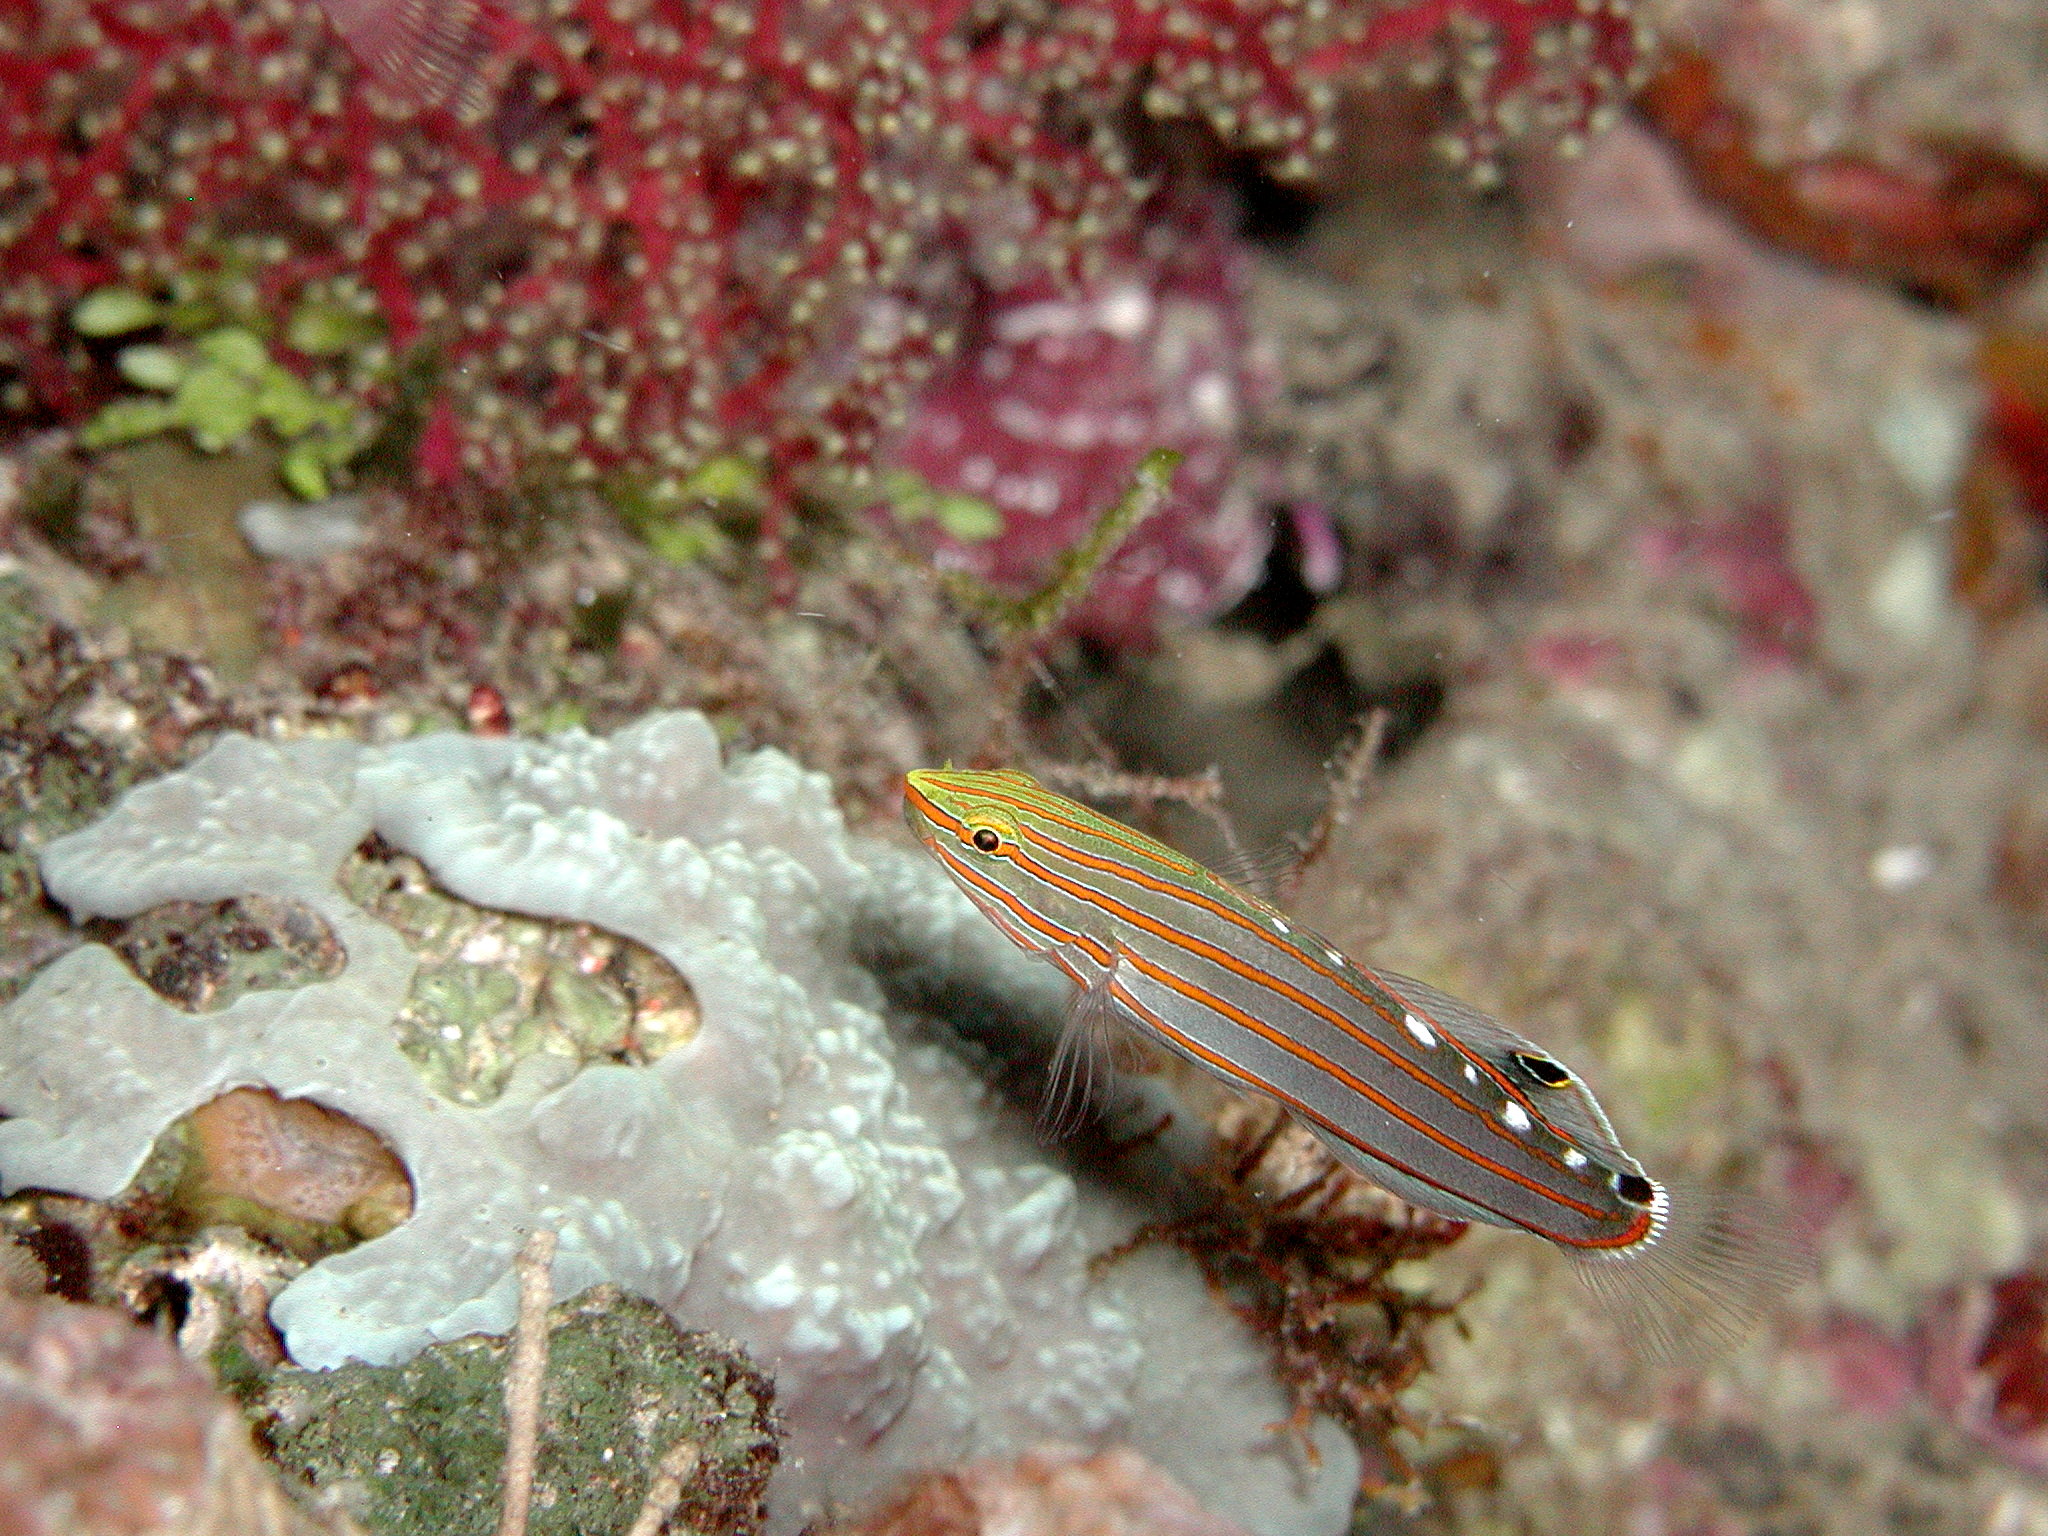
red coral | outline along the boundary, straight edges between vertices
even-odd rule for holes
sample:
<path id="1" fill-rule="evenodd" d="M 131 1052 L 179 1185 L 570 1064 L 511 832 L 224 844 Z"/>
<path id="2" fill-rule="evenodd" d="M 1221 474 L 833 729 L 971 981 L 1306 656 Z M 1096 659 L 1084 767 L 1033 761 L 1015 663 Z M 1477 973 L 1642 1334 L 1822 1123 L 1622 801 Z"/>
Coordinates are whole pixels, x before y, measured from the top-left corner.
<path id="1" fill-rule="evenodd" d="M 765 466 L 781 496 L 868 467 L 914 393 L 952 351 L 971 296 L 1078 274 L 1130 232 L 1147 192 L 1117 127 L 1132 110 L 1202 118 L 1227 139 L 1297 170 L 1325 143 L 1335 84 L 1367 68 L 1448 63 L 1481 151 L 1525 121 L 1571 131 L 1627 84 L 1638 42 L 1621 5 L 1558 0 L 1364 0 L 1320 8 L 1288 0 L 1071 0 L 911 0 L 826 5 L 797 0 L 561 0 L 460 0 L 443 25 L 385 20 L 402 0 L 327 0 L 368 67 L 310 0 L 0 0 L 0 412 L 79 418 L 113 382 L 65 318 L 83 292 L 114 281 L 152 288 L 200 271 L 275 330 L 307 295 L 367 296 L 395 355 L 432 360 L 424 467 L 503 477 L 549 462 L 587 479 L 618 470 L 681 475 L 714 454 L 739 453 Z M 281 350 L 286 361 L 376 406 L 393 398 L 391 358 L 361 347 L 327 363 Z"/>

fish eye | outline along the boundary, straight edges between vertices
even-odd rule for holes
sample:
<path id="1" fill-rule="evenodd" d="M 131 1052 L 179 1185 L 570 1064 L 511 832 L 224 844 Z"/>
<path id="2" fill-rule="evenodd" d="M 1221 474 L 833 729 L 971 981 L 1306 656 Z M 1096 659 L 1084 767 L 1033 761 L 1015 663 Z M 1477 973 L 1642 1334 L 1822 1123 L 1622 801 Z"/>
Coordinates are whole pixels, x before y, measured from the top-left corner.
<path id="1" fill-rule="evenodd" d="M 981 852 L 991 854 L 996 852 L 1001 845 L 1001 836 L 994 828 L 985 826 L 973 830 L 970 840 L 975 848 Z"/>
<path id="2" fill-rule="evenodd" d="M 1612 1186 L 1616 1195 L 1626 1203 L 1638 1206 L 1649 1206 L 1654 1203 L 1656 1194 L 1655 1186 L 1645 1177 L 1636 1173 L 1618 1171 L 1614 1174 Z"/>
<path id="3" fill-rule="evenodd" d="M 1559 1063 L 1541 1055 L 1525 1052 L 1515 1052 L 1513 1056 L 1514 1061 L 1526 1076 L 1539 1085 L 1550 1088 L 1559 1088 L 1569 1085 L 1573 1080 L 1570 1072 Z"/>

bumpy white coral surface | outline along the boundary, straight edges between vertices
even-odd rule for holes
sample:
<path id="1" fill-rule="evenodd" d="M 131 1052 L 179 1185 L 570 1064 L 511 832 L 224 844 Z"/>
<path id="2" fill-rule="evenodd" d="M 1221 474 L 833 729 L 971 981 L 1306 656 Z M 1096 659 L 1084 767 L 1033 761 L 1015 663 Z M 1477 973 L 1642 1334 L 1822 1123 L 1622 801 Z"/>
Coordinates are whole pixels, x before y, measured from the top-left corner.
<path id="1" fill-rule="evenodd" d="M 777 1530 L 882 1488 L 905 1471 L 1057 1440 L 1136 1443 L 1220 1512 L 1263 1536 L 1325 1536 L 1346 1526 L 1356 1455 L 1326 1424 L 1314 1473 L 1295 1466 L 1267 1427 L 1287 1414 L 1262 1352 L 1174 1255 L 1150 1251 L 1098 1283 L 1085 1261 L 1130 1224 L 998 1127 L 973 1076 L 948 1051 L 893 1042 L 878 981 L 849 957 L 845 935 L 858 914 L 885 919 L 899 945 L 1023 993 L 1051 976 L 1021 959 L 914 853 L 848 834 L 823 779 L 768 751 L 722 766 L 714 732 L 699 715 L 669 713 L 602 740 L 576 732 L 539 742 L 438 735 L 388 747 L 226 738 L 191 768 L 130 793 L 104 821 L 46 850 L 47 888 L 78 915 L 129 916 L 164 902 L 261 894 L 305 903 L 331 924 L 349 956 L 341 976 L 190 1016 L 157 997 L 108 948 L 88 944 L 51 963 L 0 1019 L 0 1173 L 6 1183 L 113 1196 L 173 1119 L 234 1085 L 258 1084 L 337 1107 L 380 1133 L 405 1161 L 418 1191 L 415 1215 L 395 1232 L 315 1265 L 282 1293 L 273 1313 L 301 1363 L 402 1359 L 431 1341 L 510 1325 L 512 1253 L 535 1224 L 559 1232 L 558 1292 L 606 1279 L 658 1300 L 683 1324 L 736 1336 L 774 1372 L 790 1436 L 770 1499 Z M 370 832 L 417 856 L 452 893 L 484 906 L 599 925 L 650 946 L 689 979 L 704 1017 L 695 1039 L 645 1067 L 529 1058 L 487 1108 L 440 1098 L 398 1048 L 392 1026 L 416 967 L 406 943 L 337 888 L 339 863 Z"/>

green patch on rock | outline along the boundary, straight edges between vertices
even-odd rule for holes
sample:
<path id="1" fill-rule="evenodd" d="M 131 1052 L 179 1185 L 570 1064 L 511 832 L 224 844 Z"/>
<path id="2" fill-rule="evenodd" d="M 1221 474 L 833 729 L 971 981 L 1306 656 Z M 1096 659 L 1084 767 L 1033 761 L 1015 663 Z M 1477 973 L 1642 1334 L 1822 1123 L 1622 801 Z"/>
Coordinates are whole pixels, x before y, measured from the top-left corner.
<path id="1" fill-rule="evenodd" d="M 662 958 L 643 946 L 587 924 L 559 923 L 472 906 L 438 889 L 419 862 L 373 843 L 344 864 L 341 884 L 352 899 L 401 933 L 420 960 L 410 994 L 395 1022 L 400 1049 L 436 1092 L 458 1103 L 479 1107 L 497 1100 L 518 1064 L 535 1055 L 552 1055 L 579 1066 L 599 1061 L 644 1065 L 695 1036 L 698 1020 L 695 997 L 686 980 Z"/>
<path id="2" fill-rule="evenodd" d="M 213 902 L 171 902 L 125 920 L 101 920 L 88 926 L 88 934 L 111 947 L 155 993 L 190 1013 L 222 1010 L 247 993 L 296 987 L 340 975 L 347 959 L 337 938 L 319 914 L 301 903 L 256 895 Z"/>
<path id="3" fill-rule="evenodd" d="M 1735 1072 L 1727 1040 L 1690 1019 L 1660 1018 L 1645 999 L 1630 996 L 1617 1004 L 1600 1031 L 1609 1078 L 1625 1090 L 1616 1097 L 1630 1104 L 1634 1121 L 1653 1138 L 1667 1143 L 1696 1128 L 1725 1097 Z"/>
<path id="4" fill-rule="evenodd" d="M 129 511 L 137 533 L 152 552 L 148 568 L 125 574 L 107 586 L 94 613 L 98 619 L 123 627 L 152 649 L 202 656 L 225 678 L 245 678 L 266 650 L 263 616 L 264 569 L 237 526 L 236 515 L 251 502 L 275 495 L 277 466 L 267 455 L 253 450 L 203 454 L 166 438 L 109 451 L 98 462 L 97 475 L 105 494 Z"/>
<path id="5" fill-rule="evenodd" d="M 963 543 L 983 542 L 996 537 L 1003 531 L 1004 523 L 1000 510 L 989 500 L 965 493 L 939 490 L 914 471 L 897 467 L 882 476 L 881 489 L 885 505 L 898 521 L 909 524 L 932 519 L 947 534 Z"/>
<path id="6" fill-rule="evenodd" d="M 598 489 L 620 518 L 660 559 L 679 567 L 720 560 L 732 553 L 734 532 L 757 521 L 767 496 L 767 479 L 759 467 L 737 454 L 709 458 L 688 475 L 653 478 L 624 472 L 609 476 Z"/>
<path id="7" fill-rule="evenodd" d="M 778 1455 L 771 1385 L 736 1346 L 707 1334 L 683 1334 L 651 1303 L 602 1285 L 552 1309 L 531 1525 L 537 1536 L 622 1532 L 632 1524 L 658 1461 L 681 1439 L 695 1444 L 702 1459 L 669 1526 L 706 1535 L 753 1532 L 760 1523 L 763 1492 Z M 251 1408 L 278 1461 L 338 1503 L 373 1536 L 487 1536 L 497 1528 L 505 1442 L 503 1380 L 509 1342 L 497 1336 L 475 1335 L 431 1347 L 404 1366 L 347 1365 L 331 1371 L 278 1369 Z"/>

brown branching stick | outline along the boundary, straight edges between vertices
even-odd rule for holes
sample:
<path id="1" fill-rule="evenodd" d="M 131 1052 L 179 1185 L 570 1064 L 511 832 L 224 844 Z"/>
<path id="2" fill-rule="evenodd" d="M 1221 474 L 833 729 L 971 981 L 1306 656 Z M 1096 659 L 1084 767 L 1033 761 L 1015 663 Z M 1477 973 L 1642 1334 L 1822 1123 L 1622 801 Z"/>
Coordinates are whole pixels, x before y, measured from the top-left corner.
<path id="1" fill-rule="evenodd" d="M 626 1536 L 657 1536 L 680 1502 L 683 1494 L 698 1468 L 701 1458 L 698 1446 L 688 1438 L 679 1440 L 670 1448 L 656 1468 L 640 1510 Z"/>
<path id="2" fill-rule="evenodd" d="M 526 1536 L 537 1459 L 541 1400 L 548 1353 L 548 1313 L 552 1302 L 551 1267 L 557 1242 L 554 1232 L 538 1228 L 528 1236 L 515 1262 L 520 1294 L 518 1316 L 504 1382 L 507 1423 L 507 1441 L 503 1472 L 503 1504 L 497 1536 Z"/>
<path id="3" fill-rule="evenodd" d="M 1359 802 L 1385 742 L 1390 718 L 1387 709 L 1377 707 L 1368 714 L 1358 737 L 1332 765 L 1330 785 L 1324 806 L 1293 864 L 1282 881 L 1282 898 L 1292 896 L 1313 866 L 1324 856 L 1335 833 L 1346 823 Z"/>
<path id="4" fill-rule="evenodd" d="M 1128 800 L 1142 808 L 1164 801 L 1182 805 L 1208 818 L 1217 828 L 1235 876 L 1254 869 L 1223 803 L 1224 787 L 1219 769 L 1212 765 L 1199 774 L 1178 777 L 1130 772 L 1098 764 L 1038 762 L 1031 765 L 1039 776 L 1062 788 L 1074 788 L 1091 798 Z"/>

